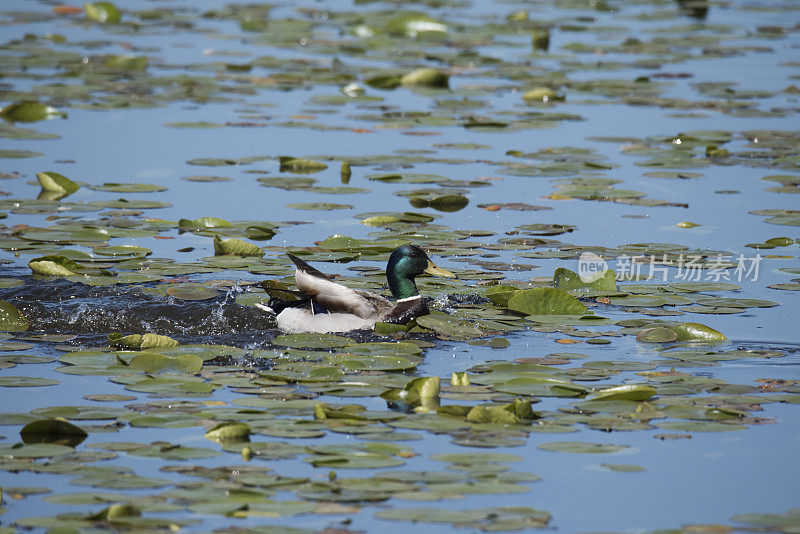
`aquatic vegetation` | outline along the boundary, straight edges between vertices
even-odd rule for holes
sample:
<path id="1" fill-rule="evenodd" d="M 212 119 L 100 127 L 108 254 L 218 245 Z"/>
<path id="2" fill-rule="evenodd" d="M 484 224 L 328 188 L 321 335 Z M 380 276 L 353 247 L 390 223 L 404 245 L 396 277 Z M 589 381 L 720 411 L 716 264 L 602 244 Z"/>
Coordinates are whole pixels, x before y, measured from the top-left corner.
<path id="1" fill-rule="evenodd" d="M 390 529 L 510 531 L 523 529 L 723 531 L 733 529 L 797 530 L 796 470 L 785 446 L 800 416 L 796 334 L 800 213 L 792 202 L 799 176 L 796 64 L 788 55 L 799 29 L 789 23 L 796 4 L 546 2 L 530 5 L 446 1 L 402 6 L 365 2 L 332 6 L 318 4 L 130 5 L 102 1 L 76 6 L 13 2 L 3 8 L 0 203 L 0 387 L 8 401 L 0 415 L 1 529 L 70 529 L 330 532 Z M 295 297 L 293 254 L 349 289 L 389 296 L 384 269 L 393 249 L 414 243 L 458 278 L 416 278 L 430 314 L 339 333 L 282 333 L 258 304 Z M 756 64 L 771 76 L 745 76 Z"/>

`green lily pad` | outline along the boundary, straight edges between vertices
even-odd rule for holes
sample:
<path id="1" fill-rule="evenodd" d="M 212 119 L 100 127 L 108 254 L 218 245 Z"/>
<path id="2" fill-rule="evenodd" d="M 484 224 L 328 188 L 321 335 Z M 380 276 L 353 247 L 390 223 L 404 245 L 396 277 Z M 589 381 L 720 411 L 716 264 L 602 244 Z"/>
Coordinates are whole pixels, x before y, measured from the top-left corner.
<path id="1" fill-rule="evenodd" d="M 594 401 L 619 400 L 642 401 L 650 399 L 658 391 L 653 387 L 644 385 L 628 384 L 604 389 L 597 392 L 588 399 Z"/>
<path id="2" fill-rule="evenodd" d="M 178 221 L 179 228 L 184 229 L 209 228 L 226 227 L 230 227 L 231 223 L 228 221 L 220 218 L 212 217 L 202 217 L 194 220 L 182 219 Z"/>
<path id="3" fill-rule="evenodd" d="M 167 336 L 160 335 L 149 333 L 142 335 L 138 334 L 123 336 L 118 333 L 113 333 L 108 335 L 110 343 L 113 347 L 131 350 L 142 350 L 156 348 L 169 348 L 178 346 L 179 342 Z"/>
<path id="4" fill-rule="evenodd" d="M 614 453 L 628 448 L 629 446 L 586 442 L 568 441 L 562 442 L 551 442 L 540 444 L 537 447 L 543 450 L 558 452 L 583 453 L 597 454 L 600 453 Z"/>
<path id="5" fill-rule="evenodd" d="M 216 291 L 198 283 L 185 283 L 172 286 L 167 289 L 166 293 L 171 296 L 180 300 L 195 301 L 209 300 L 218 296 L 220 294 Z"/>
<path id="6" fill-rule="evenodd" d="M 327 165 L 323 163 L 307 159 L 285 156 L 281 156 L 279 159 L 281 171 L 286 171 L 300 173 L 313 173 L 321 171 L 327 168 Z"/>
<path id="7" fill-rule="evenodd" d="M 401 356 L 376 355 L 364 356 L 360 356 L 349 354 L 336 354 L 334 355 L 326 356 L 325 360 L 336 365 L 344 371 L 363 371 L 367 370 L 378 371 L 406 371 L 414 369 L 419 364 Z"/>
<path id="8" fill-rule="evenodd" d="M 277 336 L 273 342 L 275 345 L 295 348 L 324 349 L 347 347 L 356 344 L 347 337 L 330 334 L 284 334 Z"/>
<path id="9" fill-rule="evenodd" d="M 604 463 L 600 466 L 614 472 L 627 473 L 642 472 L 646 470 L 644 467 L 638 465 L 630 464 L 618 464 Z"/>
<path id="10" fill-rule="evenodd" d="M 107 182 L 100 185 L 93 185 L 88 187 L 91 189 L 97 191 L 102 191 L 118 193 L 140 193 L 159 192 L 166 191 L 168 187 L 154 184 L 130 183 L 119 183 Z"/>
<path id="11" fill-rule="evenodd" d="M 559 268 L 554 272 L 553 279 L 553 284 L 556 289 L 567 291 L 578 289 L 592 289 L 600 291 L 606 291 L 615 292 L 617 289 L 616 276 L 613 270 L 607 269 L 598 273 L 592 273 L 588 276 L 584 275 L 583 279 L 579 274 L 564 268 Z"/>
<path id="12" fill-rule="evenodd" d="M 705 325 L 698 323 L 682 323 L 675 325 L 670 325 L 667 327 L 676 332 L 678 341 L 696 341 L 700 342 L 715 341 L 723 341 L 727 339 L 725 335 L 714 329 Z"/>
<path id="13" fill-rule="evenodd" d="M 74 447 L 53 443 L 38 443 L 34 444 L 27 444 L 22 446 L 0 445 L 0 456 L 11 456 L 22 459 L 48 458 L 66 455 L 74 452 Z"/>
<path id="14" fill-rule="evenodd" d="M 234 238 L 222 240 L 219 235 L 215 235 L 213 242 L 214 250 L 216 255 L 233 255 L 241 257 L 262 257 L 265 253 L 261 248 L 254 244 L 246 242 L 242 240 Z"/>
<path id="15" fill-rule="evenodd" d="M 41 387 L 55 385 L 61 382 L 58 380 L 33 377 L 13 376 L 2 376 L 0 379 L 0 387 Z"/>
<path id="16" fill-rule="evenodd" d="M 589 310 L 577 299 L 565 291 L 553 288 L 542 287 L 524 290 L 511 297 L 508 301 L 508 309 L 528 315 L 585 315 Z"/>
<path id="17" fill-rule="evenodd" d="M 249 441 L 251 430 L 250 426 L 244 423 L 234 422 L 224 422 L 215 426 L 209 430 L 204 435 L 207 439 L 221 443 L 242 442 Z"/>
<path id="18" fill-rule="evenodd" d="M 29 322 L 22 313 L 13 304 L 0 300 L 0 331 L 9 332 L 23 332 L 29 329 Z"/>
<path id="19" fill-rule="evenodd" d="M 303 210 L 323 211 L 342 210 L 348 210 L 353 208 L 353 206 L 348 204 L 323 203 L 321 202 L 305 202 L 303 203 L 295 203 L 287 204 L 286 207 Z"/>
<path id="20" fill-rule="evenodd" d="M 121 15 L 119 11 L 113 3 L 105 1 L 98 2 L 88 2 L 83 6 L 88 19 L 101 23 L 115 24 L 121 22 Z"/>
<path id="21" fill-rule="evenodd" d="M 88 435 L 83 429 L 63 420 L 57 419 L 44 419 L 29 423 L 22 428 L 20 432 L 20 436 L 25 444 L 52 443 L 74 447 L 84 441 Z"/>
<path id="22" fill-rule="evenodd" d="M 167 356 L 155 353 L 143 353 L 134 357 L 129 363 L 129 367 L 133 370 L 137 370 L 149 373 L 155 372 L 178 371 L 183 371 L 192 373 L 197 372 L 203 367 L 203 359 L 193 354 L 182 354 L 175 356 Z"/>
<path id="23" fill-rule="evenodd" d="M 33 101 L 24 101 L 10 104 L 0 110 L 0 117 L 13 122 L 36 122 L 57 117 L 66 117 L 66 113 L 60 111 L 48 105 Z"/>
<path id="24" fill-rule="evenodd" d="M 420 68 L 401 76 L 399 81 L 401 86 L 410 87 L 421 87 L 440 88 L 447 89 L 449 76 L 437 69 L 431 68 Z"/>
<path id="25" fill-rule="evenodd" d="M 462 523 L 482 520 L 487 516 L 487 512 L 480 510 L 461 510 L 426 508 L 403 508 L 399 509 L 382 510 L 375 513 L 375 516 L 383 519 L 418 522 L 447 523 Z"/>
<path id="26" fill-rule="evenodd" d="M 49 171 L 47 172 L 41 172 L 36 175 L 43 191 L 52 192 L 57 194 L 61 197 L 69 195 L 80 189 L 78 185 L 68 178 L 56 172 Z"/>
<path id="27" fill-rule="evenodd" d="M 543 87 L 537 87 L 522 94 L 522 99 L 528 102 L 540 102 L 545 103 L 565 100 L 565 96 L 549 88 Z"/>
<path id="28" fill-rule="evenodd" d="M 675 341 L 678 337 L 678 333 L 674 330 L 667 327 L 656 327 L 643 330 L 637 334 L 637 341 L 649 343 L 662 343 Z"/>
<path id="29" fill-rule="evenodd" d="M 445 315 L 436 314 L 432 314 L 416 318 L 416 325 L 433 330 L 439 335 L 445 338 L 452 339 L 467 339 L 485 336 L 487 333 L 476 324 Z"/>
<path id="30" fill-rule="evenodd" d="M 369 469 L 398 466 L 406 464 L 403 460 L 389 456 L 374 453 L 360 452 L 357 451 L 346 455 L 329 454 L 323 455 L 317 455 L 305 458 L 304 461 L 311 464 L 315 467 L 334 469 Z"/>
<path id="31" fill-rule="evenodd" d="M 32 259 L 28 262 L 28 266 L 30 267 L 33 273 L 48 276 L 61 276 L 65 277 L 74 275 L 79 272 L 85 270 L 82 266 L 76 262 L 66 257 L 58 255 L 50 255 Z"/>

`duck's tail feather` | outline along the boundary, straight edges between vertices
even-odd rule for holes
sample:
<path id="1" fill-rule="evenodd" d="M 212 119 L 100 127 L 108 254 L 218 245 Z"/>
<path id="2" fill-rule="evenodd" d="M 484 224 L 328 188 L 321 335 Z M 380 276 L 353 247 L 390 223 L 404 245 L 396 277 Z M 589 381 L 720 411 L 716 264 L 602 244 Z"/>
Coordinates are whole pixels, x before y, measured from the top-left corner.
<path id="1" fill-rule="evenodd" d="M 287 257 L 293 262 L 297 269 L 312 276 L 321 278 L 327 280 L 331 281 L 332 279 L 330 276 L 318 270 L 299 258 L 290 253 L 287 253 Z"/>

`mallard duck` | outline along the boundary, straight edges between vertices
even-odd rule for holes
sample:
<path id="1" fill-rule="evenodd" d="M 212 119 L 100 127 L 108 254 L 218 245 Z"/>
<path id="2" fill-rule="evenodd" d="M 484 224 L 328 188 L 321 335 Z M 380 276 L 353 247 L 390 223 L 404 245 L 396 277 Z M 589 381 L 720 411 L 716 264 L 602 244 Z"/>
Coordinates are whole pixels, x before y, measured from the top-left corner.
<path id="1" fill-rule="evenodd" d="M 386 267 L 386 275 L 390 290 L 396 302 L 367 291 L 352 289 L 333 281 L 331 277 L 317 270 L 292 254 L 286 254 L 296 267 L 295 279 L 301 298 L 295 301 L 285 301 L 274 298 L 267 305 L 255 304 L 269 313 L 277 314 L 277 325 L 280 330 L 291 333 L 310 332 L 342 332 L 371 327 L 378 321 L 405 324 L 412 319 L 429 313 L 428 306 L 418 291 L 414 278 L 424 273 L 447 278 L 455 278 L 454 274 L 435 265 L 420 247 L 413 245 L 404 245 L 392 251 Z"/>

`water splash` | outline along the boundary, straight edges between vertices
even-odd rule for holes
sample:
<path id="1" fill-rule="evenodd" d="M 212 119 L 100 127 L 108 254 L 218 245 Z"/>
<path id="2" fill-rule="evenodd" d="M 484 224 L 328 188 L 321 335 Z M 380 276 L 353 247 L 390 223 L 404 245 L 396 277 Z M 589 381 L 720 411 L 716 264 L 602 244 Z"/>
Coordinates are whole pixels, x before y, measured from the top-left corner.
<path id="1" fill-rule="evenodd" d="M 30 322 L 30 331 L 45 334 L 72 334 L 87 339 L 106 336 L 110 332 L 129 334 L 153 332 L 193 343 L 224 343 L 233 344 L 256 343 L 272 339 L 277 335 L 274 323 L 263 311 L 236 303 L 236 296 L 243 288 L 232 288 L 216 298 L 200 301 L 185 301 L 167 296 L 152 295 L 135 286 L 88 286 L 63 280 L 49 280 L 44 282 L 28 276 L 23 286 L 0 289 L 0 298 L 15 304 Z"/>

